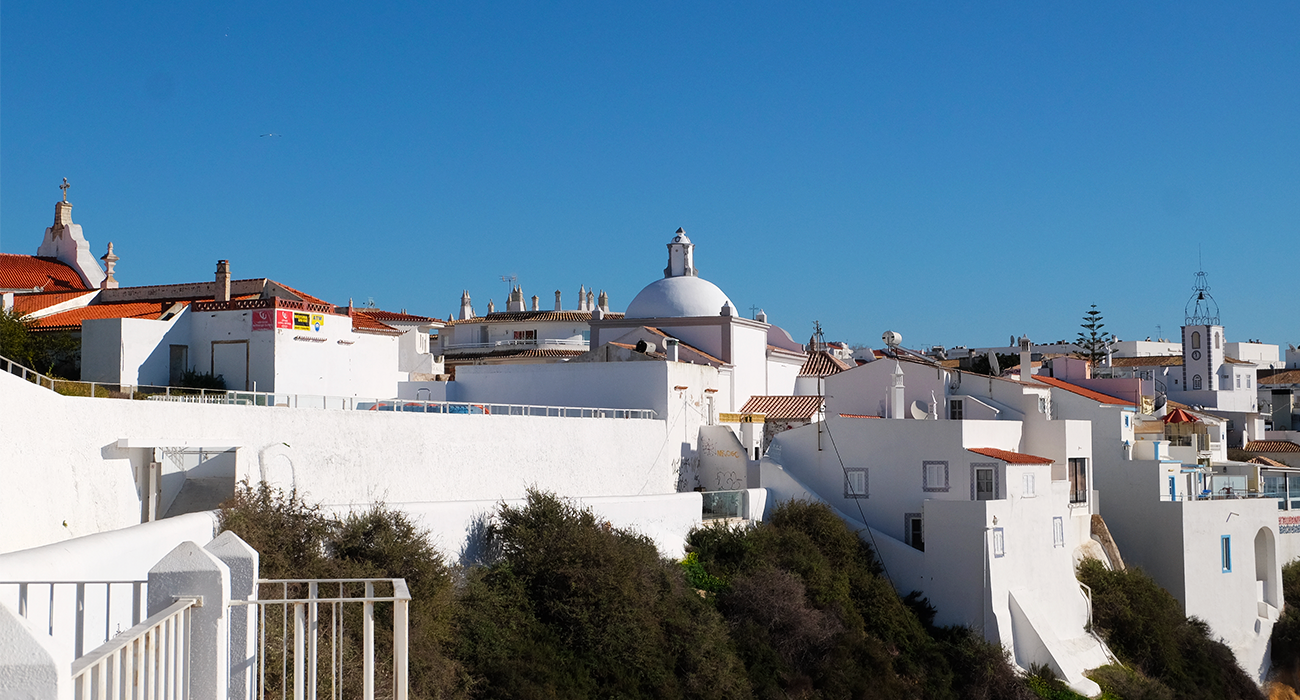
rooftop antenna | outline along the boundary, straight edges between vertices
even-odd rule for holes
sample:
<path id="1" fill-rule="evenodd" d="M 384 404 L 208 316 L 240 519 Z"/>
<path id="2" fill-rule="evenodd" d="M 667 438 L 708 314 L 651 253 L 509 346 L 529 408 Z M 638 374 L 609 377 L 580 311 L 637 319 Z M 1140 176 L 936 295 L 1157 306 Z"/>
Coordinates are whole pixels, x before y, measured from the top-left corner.
<path id="1" fill-rule="evenodd" d="M 513 274 L 506 275 L 501 275 L 499 279 L 503 282 L 508 283 L 510 292 L 513 292 L 518 280 L 517 276 Z"/>
<path id="2" fill-rule="evenodd" d="M 818 378 L 818 395 L 821 399 L 818 408 L 818 452 L 823 450 L 822 438 L 823 430 L 825 423 L 825 393 L 823 385 L 824 378 L 821 372 L 817 372 Z M 810 352 L 816 352 L 820 350 L 824 347 L 824 334 L 821 326 L 819 320 L 814 320 L 814 348 L 810 348 Z"/>
<path id="3" fill-rule="evenodd" d="M 809 349 L 812 353 L 822 349 L 824 345 L 824 335 L 823 330 L 818 320 L 814 320 L 814 331 L 813 335 L 814 339 L 814 347 Z"/>

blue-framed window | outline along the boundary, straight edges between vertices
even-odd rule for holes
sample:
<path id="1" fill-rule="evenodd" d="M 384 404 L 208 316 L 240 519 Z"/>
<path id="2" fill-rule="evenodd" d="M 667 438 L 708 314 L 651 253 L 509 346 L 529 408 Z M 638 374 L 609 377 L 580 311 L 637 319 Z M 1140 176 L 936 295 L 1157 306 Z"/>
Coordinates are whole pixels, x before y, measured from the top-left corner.
<path id="1" fill-rule="evenodd" d="M 1221 569 L 1223 573 L 1229 573 L 1232 571 L 1231 548 L 1231 535 L 1223 535 L 1221 538 Z"/>

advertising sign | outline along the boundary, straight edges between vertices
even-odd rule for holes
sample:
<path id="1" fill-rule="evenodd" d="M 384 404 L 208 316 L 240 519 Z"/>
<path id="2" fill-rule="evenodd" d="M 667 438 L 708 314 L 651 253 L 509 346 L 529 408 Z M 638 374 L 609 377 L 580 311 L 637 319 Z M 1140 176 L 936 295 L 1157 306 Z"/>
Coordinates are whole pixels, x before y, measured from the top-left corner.
<path id="1" fill-rule="evenodd" d="M 276 309 L 259 309 L 252 312 L 252 330 L 257 331 L 270 330 L 275 328 Z"/>
<path id="2" fill-rule="evenodd" d="M 316 332 L 321 332 L 323 325 L 323 314 L 311 314 L 311 329 Z"/>
<path id="3" fill-rule="evenodd" d="M 310 314 L 306 313 L 293 312 L 293 330 L 310 330 L 311 326 L 310 318 Z"/>
<path id="4" fill-rule="evenodd" d="M 293 329 L 293 311 L 282 309 L 276 309 L 276 327 L 282 329 Z"/>

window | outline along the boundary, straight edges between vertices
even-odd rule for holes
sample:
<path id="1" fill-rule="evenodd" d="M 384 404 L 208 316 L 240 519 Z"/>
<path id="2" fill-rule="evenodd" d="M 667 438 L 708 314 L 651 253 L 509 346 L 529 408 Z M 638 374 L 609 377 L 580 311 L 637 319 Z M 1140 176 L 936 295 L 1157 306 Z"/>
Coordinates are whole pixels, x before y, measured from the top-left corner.
<path id="1" fill-rule="evenodd" d="M 515 340 L 536 340 L 536 330 L 517 330 L 512 333 Z"/>
<path id="2" fill-rule="evenodd" d="M 1130 425 L 1130 419 L 1131 417 L 1126 413 L 1124 416 L 1124 427 L 1129 429 Z"/>
<path id="3" fill-rule="evenodd" d="M 1251 388 L 1251 379 L 1249 375 L 1247 375 L 1246 378 L 1246 388 Z"/>
<path id="4" fill-rule="evenodd" d="M 954 399 L 949 401 L 949 420 L 962 420 L 964 412 L 963 409 L 963 400 Z"/>
<path id="5" fill-rule="evenodd" d="M 1032 473 L 1025 473 L 1023 476 L 1023 497 L 1035 497 L 1035 487 L 1036 475 Z"/>
<path id="6" fill-rule="evenodd" d="M 1236 388 L 1238 389 L 1242 388 L 1241 376 L 1240 375 L 1236 375 Z"/>
<path id="7" fill-rule="evenodd" d="M 1199 349 L 1201 346 L 1201 338 L 1199 332 L 1194 331 L 1191 336 L 1191 347 L 1194 349 Z"/>
<path id="8" fill-rule="evenodd" d="M 1232 571 L 1231 558 L 1231 540 L 1230 535 L 1223 535 L 1221 538 L 1221 569 L 1223 573 L 1229 573 Z"/>
<path id="9" fill-rule="evenodd" d="M 971 481 L 971 499 L 979 501 L 986 500 L 994 500 L 998 499 L 997 464 L 972 464 Z"/>
<path id="10" fill-rule="evenodd" d="M 1194 375 L 1192 385 L 1193 390 L 1202 390 L 1202 380 L 1200 375 Z"/>
<path id="11" fill-rule="evenodd" d="M 591 334 L 590 330 L 582 331 L 581 335 L 583 342 L 589 343 Z"/>
<path id="12" fill-rule="evenodd" d="M 920 513 L 904 513 L 904 531 L 905 543 L 920 551 L 924 551 L 924 542 L 923 515 Z"/>
<path id="13" fill-rule="evenodd" d="M 869 491 L 868 470 L 865 468 L 850 468 L 845 470 L 845 490 L 844 497 L 854 499 L 865 498 L 869 498 Z"/>
<path id="14" fill-rule="evenodd" d="M 1218 349 L 1221 347 L 1220 343 L 1222 338 L 1217 330 L 1214 334 L 1214 338 L 1215 348 Z"/>
<path id="15" fill-rule="evenodd" d="M 1005 556 L 1005 545 L 1004 528 L 993 528 L 993 552 L 995 557 L 999 558 Z"/>
<path id="16" fill-rule="evenodd" d="M 923 492 L 945 492 L 950 491 L 948 461 L 923 461 Z"/>
<path id="17" fill-rule="evenodd" d="M 1064 537 L 1064 532 L 1063 517 L 1059 516 L 1055 516 L 1053 519 L 1053 537 L 1054 547 L 1064 547 L 1065 540 Z"/>
<path id="18" fill-rule="evenodd" d="M 1068 472 L 1070 487 L 1070 503 L 1087 503 L 1088 484 L 1087 477 L 1087 458 L 1068 458 Z"/>

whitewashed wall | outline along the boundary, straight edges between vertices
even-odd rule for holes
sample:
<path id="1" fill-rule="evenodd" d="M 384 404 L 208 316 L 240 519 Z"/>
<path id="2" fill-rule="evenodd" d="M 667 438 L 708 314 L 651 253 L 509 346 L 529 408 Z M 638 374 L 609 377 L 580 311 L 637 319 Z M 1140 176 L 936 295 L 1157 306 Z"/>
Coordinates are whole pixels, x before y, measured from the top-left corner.
<path id="1" fill-rule="evenodd" d="M 676 426 L 663 421 L 420 414 L 208 405 L 64 397 L 6 374 L 0 377 L 0 404 L 6 409 L 0 453 L 0 553 L 138 524 L 141 515 L 136 473 L 152 450 L 117 448 L 119 438 L 142 444 L 219 444 L 237 447 L 237 476 L 294 487 L 315 502 L 347 503 L 376 499 L 442 501 L 518 498 L 529 485 L 563 494 L 590 496 L 674 493 L 686 438 L 696 433 L 689 419 L 700 407 L 684 413 Z"/>

